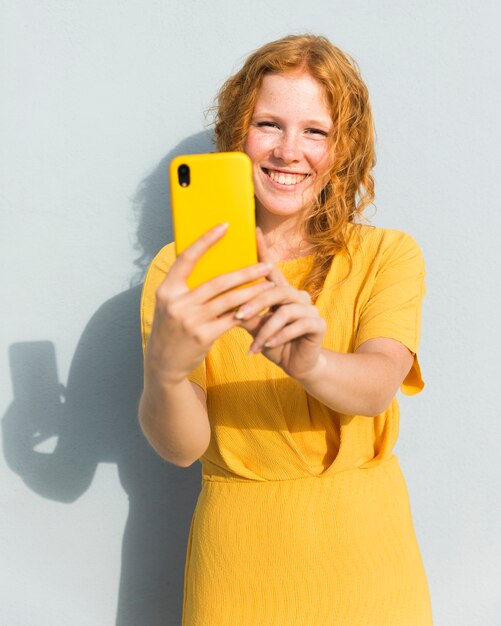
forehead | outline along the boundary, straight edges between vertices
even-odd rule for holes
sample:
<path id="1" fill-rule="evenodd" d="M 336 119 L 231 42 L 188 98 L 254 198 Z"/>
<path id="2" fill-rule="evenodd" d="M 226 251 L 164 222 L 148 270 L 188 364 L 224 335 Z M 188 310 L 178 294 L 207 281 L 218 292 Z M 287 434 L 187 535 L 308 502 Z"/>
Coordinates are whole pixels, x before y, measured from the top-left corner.
<path id="1" fill-rule="evenodd" d="M 285 73 L 269 73 L 264 76 L 257 96 L 256 109 L 274 107 L 297 109 L 303 111 L 307 110 L 330 118 L 330 112 L 324 88 L 321 83 L 305 70 L 297 71 L 298 70 Z"/>

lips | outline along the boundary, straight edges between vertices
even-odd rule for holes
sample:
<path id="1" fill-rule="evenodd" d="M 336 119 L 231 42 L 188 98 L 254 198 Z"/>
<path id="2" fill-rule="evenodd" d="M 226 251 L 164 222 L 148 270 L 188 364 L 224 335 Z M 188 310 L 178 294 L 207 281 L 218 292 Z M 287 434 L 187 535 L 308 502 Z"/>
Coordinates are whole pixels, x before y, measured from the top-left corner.
<path id="1" fill-rule="evenodd" d="M 269 169 L 262 167 L 263 172 L 270 178 L 273 182 L 283 186 L 291 187 L 299 184 L 303 182 L 309 175 L 304 173 L 296 172 L 290 172 L 282 170 Z"/>

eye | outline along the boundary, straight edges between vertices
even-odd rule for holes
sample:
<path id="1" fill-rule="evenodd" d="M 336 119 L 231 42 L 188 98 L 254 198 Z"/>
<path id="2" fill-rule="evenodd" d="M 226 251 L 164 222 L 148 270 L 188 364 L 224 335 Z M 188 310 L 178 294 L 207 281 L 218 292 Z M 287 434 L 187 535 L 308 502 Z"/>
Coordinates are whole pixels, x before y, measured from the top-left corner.
<path id="1" fill-rule="evenodd" d="M 257 122 L 256 126 L 260 128 L 262 127 L 279 128 L 278 124 L 274 122 L 268 121 Z"/>
<path id="2" fill-rule="evenodd" d="M 318 129 L 314 128 L 311 128 L 307 129 L 307 131 L 308 133 L 317 135 L 325 137 L 329 136 L 327 135 L 329 134 L 325 131 Z"/>

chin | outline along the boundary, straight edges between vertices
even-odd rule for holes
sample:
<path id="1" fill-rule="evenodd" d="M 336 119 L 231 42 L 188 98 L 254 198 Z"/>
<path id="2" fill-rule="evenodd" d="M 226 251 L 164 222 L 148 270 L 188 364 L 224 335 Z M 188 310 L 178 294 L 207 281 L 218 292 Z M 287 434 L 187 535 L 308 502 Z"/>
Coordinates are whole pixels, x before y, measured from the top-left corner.
<path id="1" fill-rule="evenodd" d="M 266 213 L 276 217 L 289 218 L 301 214 L 304 210 L 306 206 L 301 203 L 292 204 L 290 203 L 263 202 L 256 198 L 256 206 L 258 213 Z"/>
<path id="2" fill-rule="evenodd" d="M 278 217 L 288 218 L 301 213 L 314 202 L 316 196 L 312 188 L 306 190 L 302 193 L 293 194 L 289 192 L 268 193 L 268 190 L 261 189 L 256 185 L 255 193 L 256 205 L 260 210 Z"/>

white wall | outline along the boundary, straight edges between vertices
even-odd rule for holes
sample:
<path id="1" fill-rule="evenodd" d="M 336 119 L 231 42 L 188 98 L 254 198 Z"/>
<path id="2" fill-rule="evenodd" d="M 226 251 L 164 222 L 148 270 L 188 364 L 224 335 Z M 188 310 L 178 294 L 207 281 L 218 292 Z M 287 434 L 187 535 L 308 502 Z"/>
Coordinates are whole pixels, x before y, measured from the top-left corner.
<path id="1" fill-rule="evenodd" d="M 199 487 L 199 464 L 185 470 L 163 463 L 148 447 L 137 428 L 136 409 L 141 383 L 138 301 L 142 272 L 155 250 L 170 238 L 166 165 L 176 152 L 211 150 L 203 115 L 221 83 L 249 52 L 267 41 L 291 32 L 314 31 L 325 35 L 356 58 L 371 92 L 378 136 L 377 209 L 373 224 L 409 231 L 424 249 L 428 273 L 420 356 L 427 387 L 421 395 L 401 398 L 401 436 L 396 450 L 408 482 L 416 529 L 428 575 L 436 626 L 495 626 L 501 613 L 500 465 L 498 451 L 501 429 L 498 409 L 500 270 L 499 254 L 500 76 L 498 71 L 500 11 L 493 0 L 404 3 L 387 0 L 230 1 L 84 0 L 5 0 L 0 4 L 1 241 L 0 411 L 4 451 L 0 458 L 0 622 L 9 626 L 163 626 L 180 624 L 184 554 L 191 515 Z"/>

